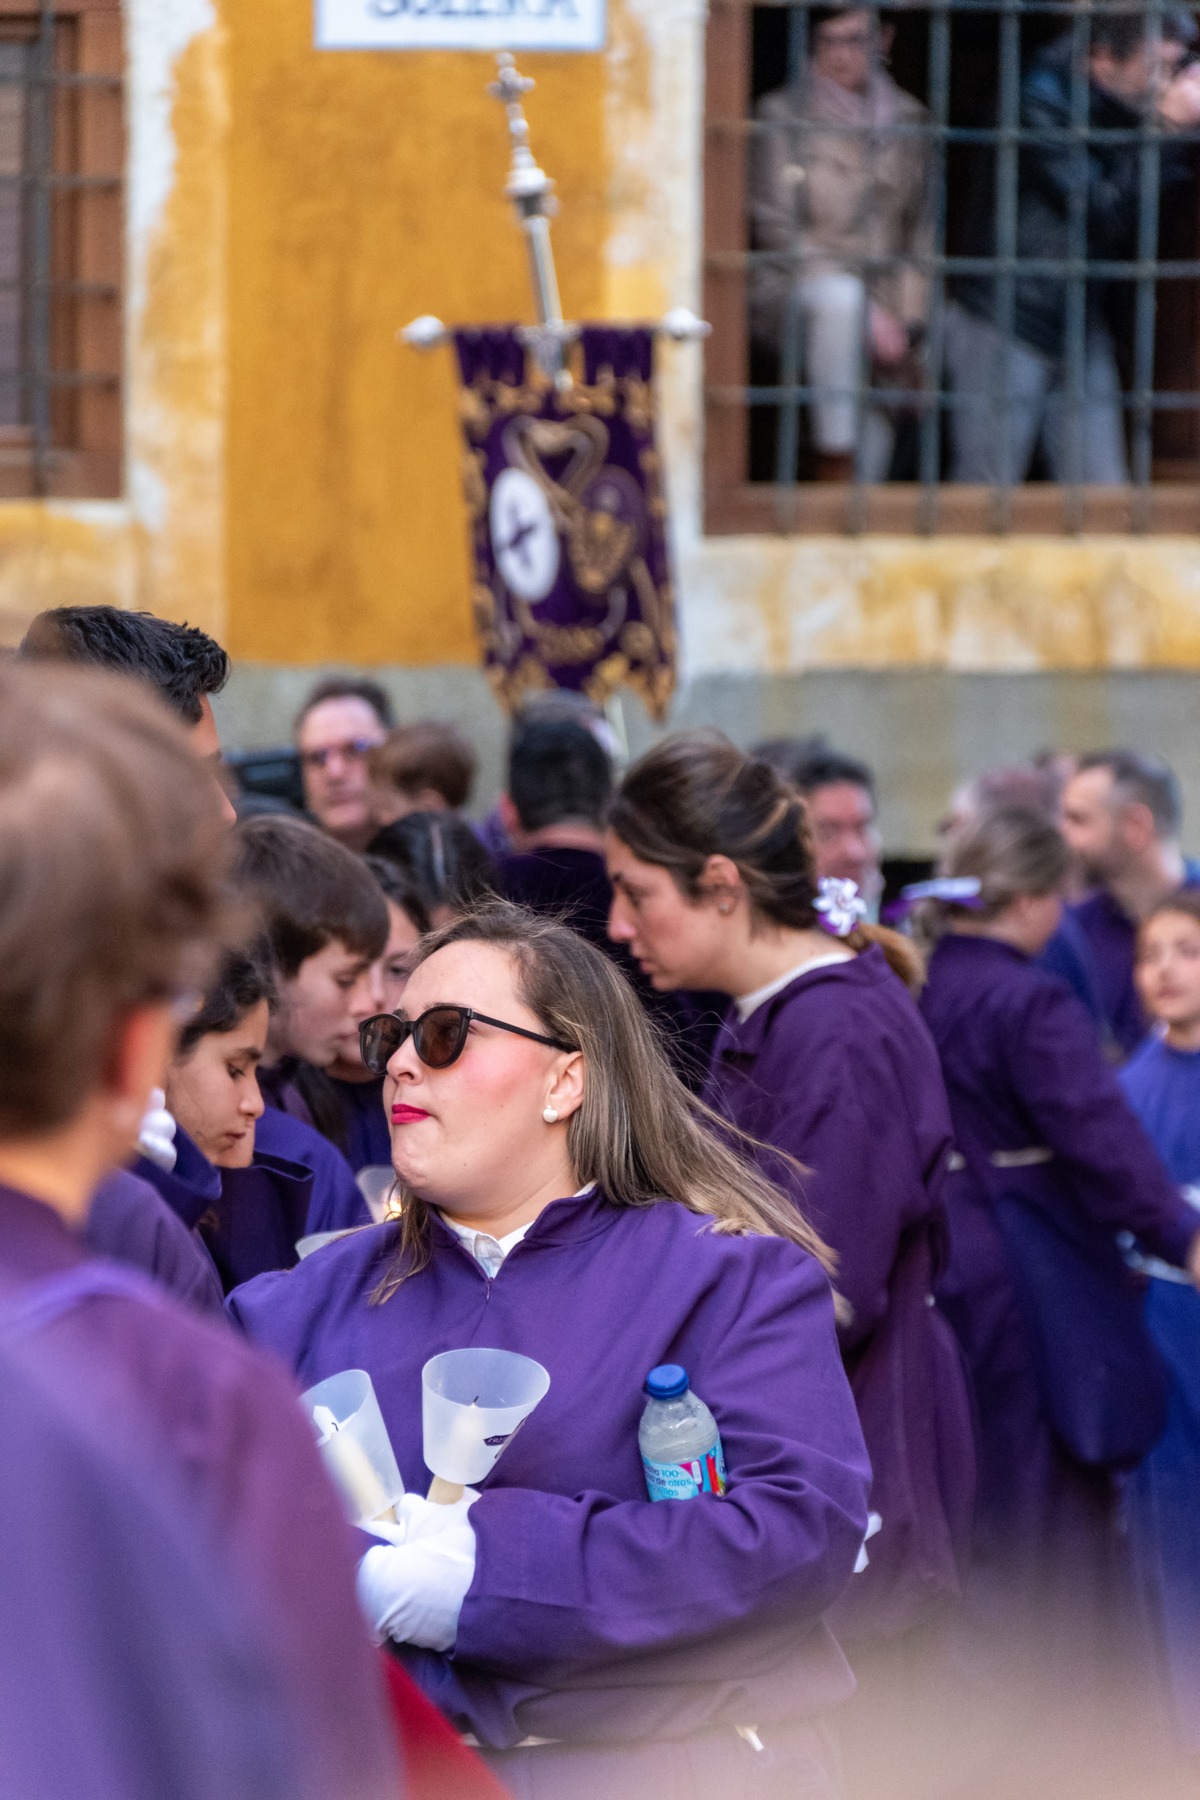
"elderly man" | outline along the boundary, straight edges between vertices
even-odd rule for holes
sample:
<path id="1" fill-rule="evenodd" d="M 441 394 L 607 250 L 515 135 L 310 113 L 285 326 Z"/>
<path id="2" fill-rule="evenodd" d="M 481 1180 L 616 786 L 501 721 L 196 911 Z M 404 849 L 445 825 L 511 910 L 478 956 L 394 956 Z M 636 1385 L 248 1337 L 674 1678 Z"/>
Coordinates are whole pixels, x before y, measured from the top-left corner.
<path id="1" fill-rule="evenodd" d="M 1112 1061 L 1122 1061 L 1144 1038 L 1149 1026 L 1132 981 L 1138 924 L 1160 900 L 1183 886 L 1200 885 L 1200 865 L 1184 859 L 1179 842 L 1182 807 L 1175 773 L 1156 758 L 1118 748 L 1084 756 L 1062 794 L 1060 824 L 1084 883 L 1095 891 L 1067 909 L 1060 928 L 1043 954 L 1042 963 L 1069 983 L 1093 1013 Z"/>
<path id="2" fill-rule="evenodd" d="M 750 312 L 755 338 L 775 352 L 799 328 L 805 382 L 818 390 L 809 409 L 820 480 L 850 478 L 861 414 L 856 393 L 865 384 L 912 385 L 903 370 L 924 334 L 929 274 L 919 258 L 931 248 L 929 148 L 919 129 L 928 116 L 922 104 L 895 84 L 884 68 L 892 33 L 873 10 L 848 6 L 810 6 L 808 64 L 798 81 L 761 99 L 751 176 L 751 215 L 755 248 L 782 254 L 753 266 Z M 883 408 L 869 405 L 861 415 L 861 462 L 866 480 L 880 481 L 889 473 L 895 421 Z"/>
<path id="3" fill-rule="evenodd" d="M 366 678 L 330 678 L 319 683 L 310 693 L 295 720 L 294 735 L 302 771 L 306 805 L 316 824 L 355 853 L 364 851 L 377 830 L 368 760 L 371 750 L 383 743 L 394 723 L 390 699 L 380 684 Z"/>

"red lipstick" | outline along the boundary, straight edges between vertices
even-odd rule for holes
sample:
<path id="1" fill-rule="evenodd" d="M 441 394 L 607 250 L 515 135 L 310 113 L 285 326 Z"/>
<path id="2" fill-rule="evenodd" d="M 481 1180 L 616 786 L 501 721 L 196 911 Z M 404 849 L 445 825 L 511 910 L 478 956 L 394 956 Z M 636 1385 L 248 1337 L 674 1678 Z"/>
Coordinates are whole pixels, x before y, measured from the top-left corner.
<path id="1" fill-rule="evenodd" d="M 431 1115 L 422 1109 L 404 1104 L 395 1104 L 390 1111 L 393 1124 L 402 1124 L 416 1122 L 427 1118 Z"/>

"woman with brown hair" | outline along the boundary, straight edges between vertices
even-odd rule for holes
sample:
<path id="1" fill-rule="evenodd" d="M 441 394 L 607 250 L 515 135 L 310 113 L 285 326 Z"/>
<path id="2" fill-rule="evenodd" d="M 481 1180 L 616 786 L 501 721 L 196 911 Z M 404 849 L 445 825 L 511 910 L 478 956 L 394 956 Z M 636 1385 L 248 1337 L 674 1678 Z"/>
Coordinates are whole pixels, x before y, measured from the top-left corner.
<path id="1" fill-rule="evenodd" d="M 705 730 L 669 738 L 628 770 L 610 813 L 608 866 L 615 892 L 610 931 L 630 948 L 656 987 L 716 988 L 734 1001 L 716 1040 L 704 1098 L 717 1114 L 750 1137 L 762 1173 L 780 1183 L 835 1251 L 837 1284 L 851 1308 L 840 1341 L 875 1472 L 870 1507 L 882 1522 L 869 1547 L 870 1566 L 835 1619 L 840 1636 L 890 1639 L 932 1619 L 958 1590 L 958 1554 L 969 1521 L 973 1463 L 971 1421 L 961 1362 L 951 1331 L 928 1300 L 944 1256 L 942 1191 L 950 1147 L 949 1117 L 936 1053 L 898 969 L 915 980 L 916 954 L 905 941 L 862 923 L 853 883 L 819 883 L 802 800 L 770 766 L 740 752 L 721 733 Z"/>
<path id="2" fill-rule="evenodd" d="M 405 1484 L 405 1541 L 369 1550 L 360 1568 L 360 1594 L 376 1625 L 454 1722 L 480 1739 L 513 1794 L 744 1796 L 771 1780 L 799 1800 L 834 1792 L 819 1715 L 854 1685 L 821 1616 L 848 1581 L 866 1528 L 867 1457 L 836 1348 L 832 1299 L 819 1240 L 788 1201 L 708 1129 L 700 1106 L 675 1078 L 630 986 L 605 955 L 571 930 L 497 901 L 421 942 L 400 1010 L 363 1026 L 364 1060 L 386 1074 L 403 1217 L 328 1245 L 288 1274 L 264 1275 L 231 1296 L 230 1307 L 257 1341 L 281 1354 L 308 1384 L 352 1366 L 370 1372 Z M 499 1458 L 483 1492 L 446 1507 L 419 1498 L 429 1485 L 421 1428 L 422 1366 L 437 1353 L 476 1344 L 525 1353 L 549 1371 L 550 1390 Z M 648 1372 L 675 1363 L 714 1415 L 724 1449 L 728 1492 L 651 1503 L 637 1436 Z"/>
<path id="3" fill-rule="evenodd" d="M 927 901 L 923 926 L 936 941 L 921 1005 L 942 1059 L 959 1155 L 947 1192 L 953 1251 L 938 1297 L 959 1334 L 974 1380 L 980 1420 L 979 1494 L 974 1551 L 974 1597 L 993 1647 L 1011 1653 L 1014 1631 L 1034 1678 L 1052 1670 L 1060 1699 L 1068 1682 L 1093 1680 L 1114 1650 L 1113 1624 L 1129 1624 L 1122 1542 L 1116 1526 L 1117 1474 L 1140 1460 L 1163 1429 L 1163 1377 L 1142 1322 L 1141 1303 L 1116 1250 L 1116 1234 L 1123 1229 L 1170 1263 L 1200 1268 L 1199 1220 L 1175 1188 L 1106 1062 L 1083 1003 L 1034 960 L 1057 925 L 1071 862 L 1066 844 L 1044 814 L 1010 806 L 986 814 L 953 839 L 943 864 L 942 897 Z"/>

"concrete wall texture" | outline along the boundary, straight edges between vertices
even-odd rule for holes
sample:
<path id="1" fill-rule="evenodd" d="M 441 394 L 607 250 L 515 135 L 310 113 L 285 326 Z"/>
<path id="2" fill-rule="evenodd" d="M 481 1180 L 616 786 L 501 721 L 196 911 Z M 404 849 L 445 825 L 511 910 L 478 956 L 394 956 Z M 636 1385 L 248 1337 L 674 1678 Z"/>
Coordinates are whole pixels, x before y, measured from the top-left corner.
<path id="1" fill-rule="evenodd" d="M 421 311 L 455 322 L 531 316 L 523 248 L 502 195 L 507 152 L 501 112 L 483 93 L 493 65 L 483 55 L 316 52 L 310 0 L 127 0 L 128 87 L 126 495 L 114 503 L 0 504 L 0 641 L 12 641 L 37 607 L 82 598 L 140 605 L 214 629 L 245 664 L 225 710 L 242 743 L 275 738 L 307 673 L 326 664 L 384 667 L 405 690 L 405 711 L 459 709 L 490 757 L 503 729 L 474 669 L 452 371 L 447 350 L 423 358 L 394 342 L 396 329 Z M 728 720 L 738 737 L 818 725 L 885 764 L 891 841 L 917 847 L 956 776 L 1052 740 L 1081 744 L 1131 736 L 1191 765 L 1192 670 L 1200 668 L 1200 556 L 1192 539 L 705 538 L 701 530 L 702 352 L 664 349 L 660 383 L 686 666 L 677 717 Z M 704 0 L 610 0 L 610 44 L 603 54 L 524 58 L 539 85 L 527 104 L 537 155 L 557 181 L 563 210 L 554 232 L 565 306 L 574 317 L 644 317 L 700 300 Z"/>

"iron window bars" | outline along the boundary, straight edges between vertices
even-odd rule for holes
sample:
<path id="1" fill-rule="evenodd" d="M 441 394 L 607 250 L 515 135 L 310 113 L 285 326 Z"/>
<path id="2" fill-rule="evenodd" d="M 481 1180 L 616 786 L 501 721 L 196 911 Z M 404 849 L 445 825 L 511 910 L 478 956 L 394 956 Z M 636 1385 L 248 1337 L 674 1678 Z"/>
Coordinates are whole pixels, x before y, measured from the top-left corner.
<path id="1" fill-rule="evenodd" d="M 774 380 L 750 367 L 747 280 L 757 266 L 781 263 L 780 252 L 755 247 L 749 230 L 752 140 L 779 127 L 753 118 L 753 90 L 801 80 L 810 64 L 810 6 L 791 0 L 714 0 L 710 20 L 706 133 L 706 309 L 714 324 L 707 374 L 706 524 L 710 530 L 1151 530 L 1200 528 L 1200 390 L 1197 386 L 1200 246 L 1190 219 L 1190 255 L 1166 255 L 1160 244 L 1163 127 L 1152 111 L 1127 128 L 1098 127 L 1089 116 L 1089 61 L 1093 21 L 1102 14 L 1140 12 L 1146 43 L 1157 43 L 1169 0 L 1094 0 L 931 0 L 885 9 L 884 18 L 911 41 L 903 86 L 923 89 L 924 121 L 876 128 L 878 136 L 914 134 L 929 147 L 931 227 L 928 248 L 899 257 L 862 257 L 857 270 L 866 279 L 897 263 L 919 263 L 929 277 L 927 328 L 918 383 L 882 392 L 871 384 L 864 307 L 860 378 L 851 393 L 860 427 L 869 404 L 911 417 L 908 477 L 874 486 L 865 479 L 860 428 L 851 480 L 842 484 L 797 479 L 797 460 L 806 410 L 830 388 L 804 376 L 799 308 L 790 307 Z M 1085 412 L 1088 282 L 1117 282 L 1132 300 L 1120 407 L 1127 422 L 1129 481 L 1120 488 L 1091 486 L 1075 467 L 1065 480 L 1024 482 L 1007 470 L 985 489 L 948 481 L 946 438 L 951 415 L 974 397 L 949 385 L 945 353 L 948 305 L 956 278 L 985 276 L 994 283 L 996 324 L 1006 347 L 1014 343 L 1014 303 L 1019 277 L 1039 277 L 1066 283 L 1065 398 L 1068 438 L 1078 443 Z M 1127 143 L 1137 157 L 1138 210 L 1135 246 L 1128 257 L 1088 257 L 1085 181 L 1088 156 L 1099 147 Z M 1071 182 L 1067 254 L 1035 258 L 1018 254 L 1018 201 L 1023 147 L 1065 144 Z M 1065 36 L 1070 46 L 1070 123 L 1059 132 L 1022 125 L 1020 95 L 1032 51 Z M 970 201 L 963 168 L 987 153 L 993 158 L 995 221 L 992 255 L 968 254 L 956 240 L 954 208 Z M 991 34 L 995 44 L 992 117 L 963 123 L 961 72 L 954 69 L 955 33 Z M 1174 363 L 1185 379 L 1156 387 L 1156 359 L 1162 362 L 1161 310 L 1167 282 L 1174 287 Z M 771 469 L 751 468 L 751 421 L 765 410 L 775 421 Z M 1165 430 L 1189 450 L 1173 464 L 1184 480 L 1163 479 L 1155 467 L 1155 438 Z M 1003 437 L 1014 405 L 1006 359 L 1002 379 L 988 390 Z M 923 71 L 914 69 L 911 42 L 924 35 Z M 764 34 L 775 42 L 776 61 L 761 55 Z M 840 127 L 862 139 L 861 125 Z"/>
<path id="2" fill-rule="evenodd" d="M 114 0 L 28 0 L 22 7 L 0 0 L 0 496 L 105 495 L 119 492 L 121 347 L 121 218 L 123 138 L 119 7 Z"/>

